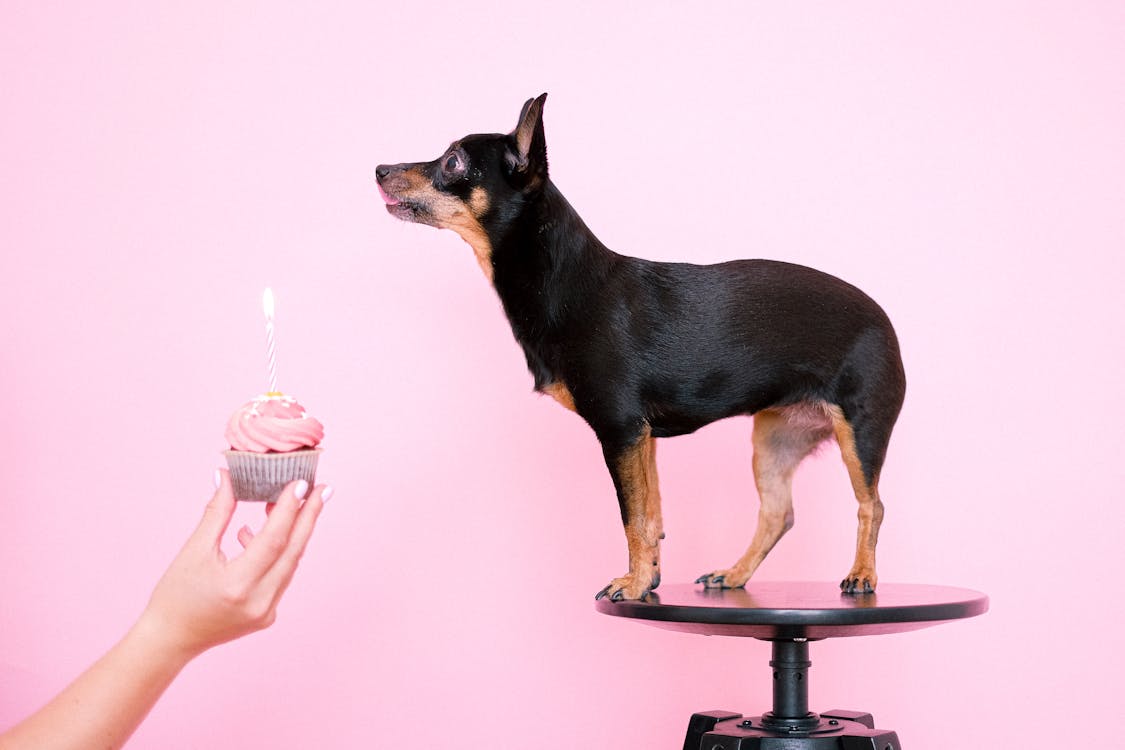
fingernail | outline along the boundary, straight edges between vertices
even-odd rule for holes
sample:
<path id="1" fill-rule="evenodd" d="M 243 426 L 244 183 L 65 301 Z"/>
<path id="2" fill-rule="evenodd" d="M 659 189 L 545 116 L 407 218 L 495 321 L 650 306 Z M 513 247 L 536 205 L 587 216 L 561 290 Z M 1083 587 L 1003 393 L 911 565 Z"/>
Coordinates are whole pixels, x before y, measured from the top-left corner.
<path id="1" fill-rule="evenodd" d="M 334 489 L 330 486 L 325 486 L 322 491 L 321 498 L 322 503 L 326 503 L 329 499 L 330 500 L 334 493 Z"/>
<path id="2" fill-rule="evenodd" d="M 298 482 L 294 490 L 294 494 L 297 499 L 303 499 L 307 493 L 309 488 L 309 483 L 305 480 L 301 479 Z"/>
<path id="3" fill-rule="evenodd" d="M 215 488 L 219 489 L 221 485 L 221 472 L 217 467 L 214 472 L 213 480 Z"/>

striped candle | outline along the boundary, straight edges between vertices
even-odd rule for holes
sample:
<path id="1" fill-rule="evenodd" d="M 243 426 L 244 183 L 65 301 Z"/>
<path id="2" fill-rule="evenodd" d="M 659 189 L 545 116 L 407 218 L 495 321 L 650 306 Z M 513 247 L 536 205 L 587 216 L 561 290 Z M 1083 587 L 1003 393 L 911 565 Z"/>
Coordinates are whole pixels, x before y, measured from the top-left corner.
<path id="1" fill-rule="evenodd" d="M 277 367 L 276 344 L 274 330 L 274 299 L 272 288 L 267 287 L 263 294 L 263 308 L 266 318 L 267 350 L 269 386 L 269 394 L 274 395 L 279 393 L 277 385 Z"/>

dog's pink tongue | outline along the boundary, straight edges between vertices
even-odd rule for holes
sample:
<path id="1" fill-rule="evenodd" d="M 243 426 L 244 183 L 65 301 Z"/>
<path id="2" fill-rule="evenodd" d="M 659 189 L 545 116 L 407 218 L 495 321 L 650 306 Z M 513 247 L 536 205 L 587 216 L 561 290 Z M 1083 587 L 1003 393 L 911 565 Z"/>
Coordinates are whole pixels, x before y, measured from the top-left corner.
<path id="1" fill-rule="evenodd" d="M 378 189 L 381 196 L 387 205 L 397 205 L 400 201 L 392 196 L 391 196 L 385 192 L 381 185 L 377 184 Z"/>

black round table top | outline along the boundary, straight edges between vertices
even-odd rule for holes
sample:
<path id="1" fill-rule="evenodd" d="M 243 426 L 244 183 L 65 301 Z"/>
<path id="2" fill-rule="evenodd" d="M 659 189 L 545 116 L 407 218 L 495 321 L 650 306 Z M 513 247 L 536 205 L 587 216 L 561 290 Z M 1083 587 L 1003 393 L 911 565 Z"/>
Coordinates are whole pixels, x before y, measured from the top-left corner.
<path id="1" fill-rule="evenodd" d="M 751 582 L 743 589 L 706 589 L 699 585 L 682 584 L 662 586 L 645 601 L 611 601 L 605 597 L 596 603 L 597 611 L 607 615 L 637 619 L 656 627 L 691 633 L 751 637 L 763 639 L 824 638 L 905 632 L 982 614 L 988 610 L 989 601 L 986 595 L 974 590 L 932 585 L 880 583 L 876 592 L 869 594 L 843 594 L 834 582 Z"/>

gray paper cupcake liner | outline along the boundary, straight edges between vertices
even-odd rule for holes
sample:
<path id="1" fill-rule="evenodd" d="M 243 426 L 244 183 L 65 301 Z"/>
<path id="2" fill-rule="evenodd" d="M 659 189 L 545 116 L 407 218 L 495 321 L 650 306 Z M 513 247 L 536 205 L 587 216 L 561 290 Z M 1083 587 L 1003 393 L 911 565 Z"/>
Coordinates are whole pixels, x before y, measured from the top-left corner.
<path id="1" fill-rule="evenodd" d="M 321 449 L 312 449 L 282 453 L 259 453 L 230 450 L 224 452 L 228 462 L 234 495 L 237 500 L 275 502 L 287 484 L 300 479 L 306 480 L 311 488 L 315 483 L 315 473 Z"/>

